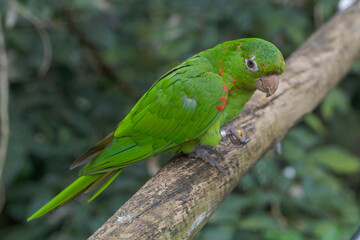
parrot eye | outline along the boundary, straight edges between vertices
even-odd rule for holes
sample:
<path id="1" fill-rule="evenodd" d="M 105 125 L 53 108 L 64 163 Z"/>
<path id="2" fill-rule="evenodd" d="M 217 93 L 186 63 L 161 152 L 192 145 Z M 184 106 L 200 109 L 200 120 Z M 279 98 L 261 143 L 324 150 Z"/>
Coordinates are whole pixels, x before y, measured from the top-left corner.
<path id="1" fill-rule="evenodd" d="M 255 62 L 251 61 L 253 60 L 248 60 L 247 63 L 247 67 L 252 69 L 253 68 L 255 67 Z"/>
<path id="2" fill-rule="evenodd" d="M 252 72 L 256 72 L 258 70 L 257 65 L 257 64 L 253 59 L 255 58 L 254 54 L 251 59 L 246 59 L 245 57 L 245 62 L 246 66 L 248 69 L 249 70 Z"/>

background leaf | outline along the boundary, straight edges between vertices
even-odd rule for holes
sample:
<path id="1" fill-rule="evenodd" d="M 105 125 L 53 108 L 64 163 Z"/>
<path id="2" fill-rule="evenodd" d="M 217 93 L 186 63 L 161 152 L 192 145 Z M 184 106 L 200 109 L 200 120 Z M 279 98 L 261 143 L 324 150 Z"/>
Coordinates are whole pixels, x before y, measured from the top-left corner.
<path id="1" fill-rule="evenodd" d="M 319 147 L 313 150 L 308 156 L 309 160 L 316 162 L 337 173 L 348 174 L 352 174 L 360 171 L 360 158 L 356 157 L 345 150 L 335 146 L 327 146 L 323 147 Z"/>

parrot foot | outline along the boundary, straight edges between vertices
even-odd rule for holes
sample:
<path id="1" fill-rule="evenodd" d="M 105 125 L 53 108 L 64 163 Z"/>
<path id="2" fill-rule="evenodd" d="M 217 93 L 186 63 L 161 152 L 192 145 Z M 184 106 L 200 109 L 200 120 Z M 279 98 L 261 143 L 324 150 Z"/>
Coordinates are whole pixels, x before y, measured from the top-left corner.
<path id="1" fill-rule="evenodd" d="M 201 159 L 205 162 L 212 166 L 212 167 L 216 167 L 219 172 L 222 172 L 223 170 L 223 169 L 219 163 L 204 149 L 199 148 L 197 147 L 193 152 L 188 155 L 190 157 L 194 158 Z"/>
<path id="2" fill-rule="evenodd" d="M 220 133 L 223 140 L 229 138 L 232 143 L 234 147 L 243 147 L 248 141 L 249 143 L 249 139 L 246 133 L 241 129 L 239 129 L 233 126 L 230 126 L 225 129 L 226 130 L 221 130 Z"/>

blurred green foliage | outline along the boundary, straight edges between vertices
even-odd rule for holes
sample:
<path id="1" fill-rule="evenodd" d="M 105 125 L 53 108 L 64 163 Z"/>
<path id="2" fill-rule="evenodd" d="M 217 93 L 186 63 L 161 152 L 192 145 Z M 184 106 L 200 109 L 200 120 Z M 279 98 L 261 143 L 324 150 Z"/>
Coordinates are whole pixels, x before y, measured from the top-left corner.
<path id="1" fill-rule="evenodd" d="M 280 0 L 176 1 L 154 0 L 145 1 L 99 0 L 48 1 L 22 0 L 20 4 L 34 15 L 40 22 L 27 18 L 18 8 L 11 8 L 4 2 L 0 2 L 0 10 L 5 19 L 5 32 L 10 68 L 10 103 L 11 137 L 4 173 L 4 181 L 6 188 L 6 204 L 0 218 L 0 239 L 85 239 L 100 226 L 145 183 L 149 175 L 144 161 L 127 168 L 115 182 L 91 204 L 86 204 L 86 197 L 82 196 L 49 215 L 26 224 L 26 218 L 48 200 L 76 178 L 76 173 L 68 170 L 69 165 L 77 156 L 110 132 L 159 76 L 185 59 L 200 51 L 224 41 L 246 37 L 260 37 L 275 43 L 287 57 L 318 27 L 329 19 L 336 11 L 337 0 L 306 0 L 296 1 Z M 271 151 L 250 171 L 212 217 L 196 239 L 320 239 L 348 239 L 355 231 L 360 220 L 359 195 L 360 187 L 360 63 L 357 62 L 342 83 L 331 92 L 314 112 L 306 116 L 282 141 L 283 155 Z M 51 67 L 45 76 L 39 76 L 38 72 L 43 60 L 43 44 L 39 35 L 38 27 L 45 29 L 50 38 L 52 49 Z M 124 89 L 124 85 L 130 86 L 132 90 Z"/>

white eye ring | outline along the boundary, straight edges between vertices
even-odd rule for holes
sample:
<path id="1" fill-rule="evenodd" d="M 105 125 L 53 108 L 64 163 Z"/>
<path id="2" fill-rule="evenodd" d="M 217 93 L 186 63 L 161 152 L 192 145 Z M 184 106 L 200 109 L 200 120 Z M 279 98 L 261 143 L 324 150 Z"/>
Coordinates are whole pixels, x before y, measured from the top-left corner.
<path id="1" fill-rule="evenodd" d="M 258 71 L 257 63 L 253 60 L 255 57 L 253 54 L 252 57 L 249 59 L 245 58 L 245 62 L 247 69 L 251 71 L 251 72 L 255 72 Z"/>

